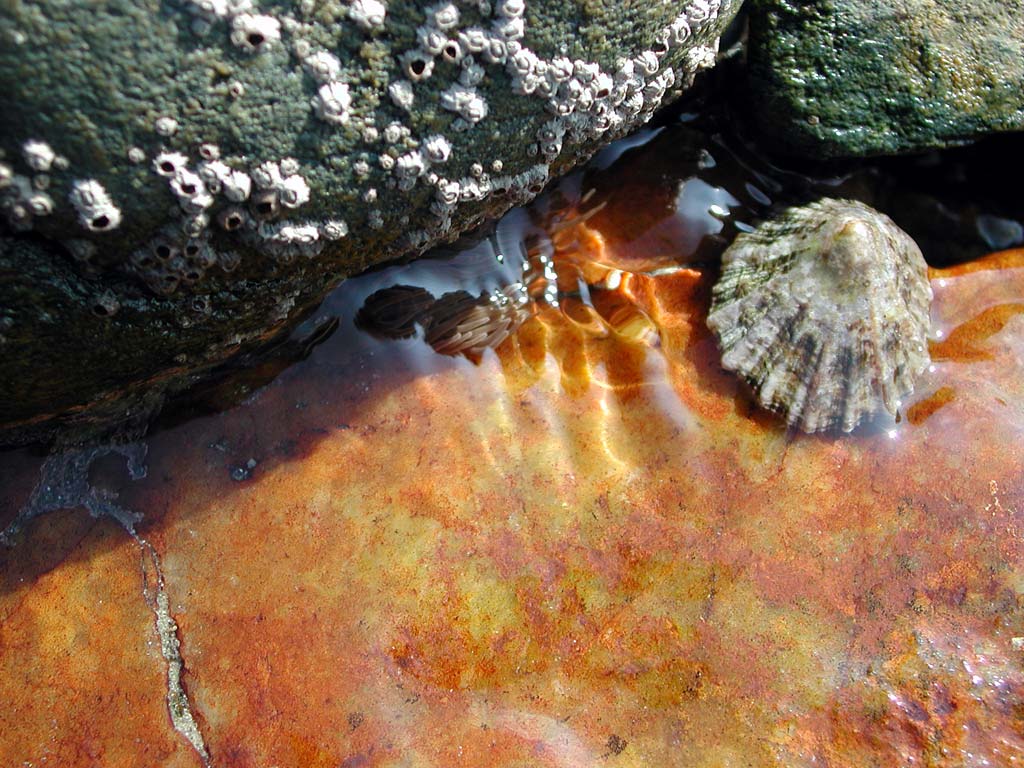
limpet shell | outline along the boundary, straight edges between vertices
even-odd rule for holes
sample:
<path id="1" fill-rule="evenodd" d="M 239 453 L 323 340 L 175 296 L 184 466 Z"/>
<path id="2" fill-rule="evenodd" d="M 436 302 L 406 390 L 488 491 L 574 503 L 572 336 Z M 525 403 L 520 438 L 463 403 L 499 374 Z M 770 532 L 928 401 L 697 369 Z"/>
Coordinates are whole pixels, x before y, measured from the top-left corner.
<path id="1" fill-rule="evenodd" d="M 794 207 L 750 233 L 740 234 L 723 256 L 721 275 L 715 286 L 707 326 L 717 335 L 723 367 L 742 376 L 752 387 L 761 405 L 783 415 L 791 426 L 810 433 L 838 428 L 848 432 L 882 408 L 896 415 L 902 397 L 912 391 L 915 380 L 931 363 L 927 343 L 931 294 L 924 257 L 912 239 L 884 215 L 857 201 L 826 199 L 804 206 Z"/>

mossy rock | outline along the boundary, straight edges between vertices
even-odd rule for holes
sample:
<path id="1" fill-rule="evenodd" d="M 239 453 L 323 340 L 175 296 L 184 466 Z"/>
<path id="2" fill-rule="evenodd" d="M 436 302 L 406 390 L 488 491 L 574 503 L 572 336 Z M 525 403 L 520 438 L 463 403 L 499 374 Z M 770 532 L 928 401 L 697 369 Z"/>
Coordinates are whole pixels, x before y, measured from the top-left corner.
<path id="1" fill-rule="evenodd" d="M 1024 130 L 1024 3 L 1019 0 L 983 0 L 967 3 L 950 0 L 864 0 L 834 1 L 753 0 L 748 5 L 750 21 L 748 103 L 754 122 L 784 153 L 825 158 L 905 153 L 964 144 L 990 133 Z"/>

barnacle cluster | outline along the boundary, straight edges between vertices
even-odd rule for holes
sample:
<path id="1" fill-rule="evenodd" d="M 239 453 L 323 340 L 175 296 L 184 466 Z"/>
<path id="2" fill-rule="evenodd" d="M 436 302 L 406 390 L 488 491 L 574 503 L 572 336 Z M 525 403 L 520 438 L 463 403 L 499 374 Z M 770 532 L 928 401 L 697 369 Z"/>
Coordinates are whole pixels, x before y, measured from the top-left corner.
<path id="1" fill-rule="evenodd" d="M 883 409 L 896 414 L 902 397 L 912 391 L 915 380 L 930 363 L 927 341 L 931 293 L 925 261 L 915 242 L 884 215 L 856 201 L 824 199 L 809 205 L 792 208 L 748 234 L 741 234 L 723 256 L 721 276 L 714 288 L 708 325 L 718 338 L 723 367 L 740 375 L 752 386 L 761 405 L 782 414 L 791 425 L 809 433 L 839 428 L 848 433 L 869 416 Z"/>
<path id="2" fill-rule="evenodd" d="M 433 190 L 428 214 L 389 246 L 398 251 L 420 250 L 450 233 L 458 206 L 498 196 L 509 207 L 540 193 L 567 145 L 611 137 L 650 116 L 676 81 L 676 72 L 661 63 L 672 47 L 686 42 L 718 15 L 722 0 L 690 0 L 650 49 L 622 59 L 611 72 L 592 62 L 560 56 L 547 59 L 529 48 L 525 0 L 443 0 L 424 6 L 413 48 L 393 52 L 392 73 L 381 85 L 391 103 L 407 114 L 426 96 L 451 115 L 450 124 L 432 124 L 424 136 L 376 105 L 379 95 L 364 91 L 358 68 L 316 34 L 317 23 L 304 20 L 303 13 L 275 7 L 262 13 L 256 0 L 185 0 L 195 34 L 205 35 L 219 27 L 228 43 L 253 56 L 277 48 L 309 87 L 309 109 L 327 136 L 336 131 L 361 138 L 368 150 L 353 155 L 350 166 L 354 184 L 368 183 L 352 198 L 362 200 L 363 224 L 373 231 L 409 221 L 388 191 L 407 192 L 424 183 Z M 177 205 L 169 221 L 131 254 L 127 268 L 160 296 L 197 283 L 216 265 L 229 272 L 239 265 L 239 251 L 256 251 L 282 264 L 321 253 L 326 244 L 349 235 L 345 218 L 299 216 L 312 195 L 307 177 L 296 159 L 222 155 L 213 135 L 197 144 L 185 113 L 157 115 L 149 124 L 152 134 L 125 151 L 124 163 L 149 168 Z M 95 269 L 93 237 L 118 228 L 126 214 L 99 178 L 83 169 L 59 177 L 50 190 L 50 170 L 67 170 L 66 161 L 46 142 L 32 138 L 21 144 L 25 170 L 0 161 L 0 210 L 13 230 L 31 229 L 35 217 L 48 216 L 66 199 L 84 235 L 63 240 L 74 259 Z M 487 95 L 502 86 L 525 98 L 542 100 L 547 116 L 537 120 L 535 139 L 525 149 L 537 160 L 517 173 L 505 172 L 503 158 L 456 157 L 457 133 L 486 126 L 494 111 Z M 389 23 L 385 0 L 344 0 L 345 20 L 372 41 Z M 697 45 L 684 66 L 686 77 L 713 62 L 714 48 Z M 245 98 L 245 83 L 235 80 L 227 86 L 231 99 Z M 302 159 L 305 164 L 324 162 L 318 156 Z"/>

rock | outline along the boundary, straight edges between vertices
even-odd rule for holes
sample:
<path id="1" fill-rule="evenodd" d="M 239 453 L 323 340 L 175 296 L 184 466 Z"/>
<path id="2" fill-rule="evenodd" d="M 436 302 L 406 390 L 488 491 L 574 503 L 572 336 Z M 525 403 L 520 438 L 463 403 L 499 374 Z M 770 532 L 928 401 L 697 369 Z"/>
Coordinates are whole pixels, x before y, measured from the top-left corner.
<path id="1" fill-rule="evenodd" d="M 423 4 L 358 0 L 255 6 L 248 0 L 188 0 L 172 6 L 152 0 L 117 0 L 88 8 L 49 1 L 12 8 L 0 18 L 0 192 L 0 270 L 0 442 L 23 439 L 55 414 L 88 411 L 129 385 L 157 379 L 179 381 L 290 325 L 341 279 L 383 261 L 416 254 L 538 194 L 547 181 L 642 122 L 714 61 L 718 35 L 740 5 L 736 0 L 692 0 L 635 10 L 623 3 L 544 0 Z"/>
<path id="2" fill-rule="evenodd" d="M 903 153 L 962 144 L 991 133 L 1024 129 L 1024 4 L 1019 0 L 964 3 L 953 0 L 857 0 L 853 2 L 757 0 L 749 4 L 750 21 L 748 94 L 752 115 L 759 129 L 777 141 L 782 152 L 828 157 Z"/>

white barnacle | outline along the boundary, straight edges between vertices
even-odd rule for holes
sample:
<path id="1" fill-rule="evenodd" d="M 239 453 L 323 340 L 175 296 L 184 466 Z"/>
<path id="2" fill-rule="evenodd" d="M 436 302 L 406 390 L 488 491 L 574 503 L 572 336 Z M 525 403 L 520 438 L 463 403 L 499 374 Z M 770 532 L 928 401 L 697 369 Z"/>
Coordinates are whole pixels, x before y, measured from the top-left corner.
<path id="1" fill-rule="evenodd" d="M 279 193 L 279 200 L 282 206 L 289 208 L 296 208 L 309 201 L 310 195 L 310 190 L 308 184 L 302 176 L 297 174 L 293 174 L 283 179 L 278 189 Z"/>
<path id="2" fill-rule="evenodd" d="M 380 167 L 384 170 L 390 170 L 394 168 L 395 164 L 395 158 L 388 154 L 381 154 L 378 160 Z"/>
<path id="3" fill-rule="evenodd" d="M 228 17 L 228 3 L 224 0 L 190 0 L 189 5 L 191 12 L 205 21 L 211 22 Z"/>
<path id="4" fill-rule="evenodd" d="M 500 38 L 506 41 L 514 41 L 522 39 L 525 33 L 525 27 L 524 20 L 520 17 L 515 18 L 500 18 L 495 20 L 492 24 L 492 31 Z"/>
<path id="5" fill-rule="evenodd" d="M 518 18 L 524 15 L 525 7 L 525 0 L 499 0 L 495 10 L 498 15 L 507 18 Z"/>
<path id="6" fill-rule="evenodd" d="M 614 87 L 614 82 L 611 76 L 603 72 L 599 72 L 590 84 L 590 90 L 596 100 L 602 100 L 607 99 L 612 94 Z"/>
<path id="7" fill-rule="evenodd" d="M 326 51 L 320 51 L 306 58 L 303 63 L 309 73 L 317 80 L 322 83 L 327 83 L 337 79 L 341 67 L 339 59 L 332 54 Z"/>
<path id="8" fill-rule="evenodd" d="M 463 49 L 471 53 L 477 53 L 482 52 L 487 45 L 489 40 L 489 36 L 486 31 L 478 27 L 470 27 L 459 32 L 458 38 Z"/>
<path id="9" fill-rule="evenodd" d="M 564 136 L 565 131 L 565 127 L 561 120 L 550 120 L 542 125 L 537 134 L 538 141 L 547 143 L 558 141 Z"/>
<path id="10" fill-rule="evenodd" d="M 651 51 L 644 51 L 633 60 L 638 70 L 644 74 L 650 76 L 658 72 L 660 65 L 659 59 L 655 53 Z"/>
<path id="11" fill-rule="evenodd" d="M 414 95 L 412 83 L 407 80 L 398 80 L 391 83 L 388 87 L 388 93 L 393 103 L 401 109 L 408 111 L 412 108 L 414 101 Z"/>
<path id="12" fill-rule="evenodd" d="M 302 246 L 307 246 L 311 245 L 319 240 L 319 228 L 315 225 L 308 224 L 306 225 L 286 225 L 281 227 L 278 233 L 278 237 L 283 241 L 290 244 L 294 244 Z"/>
<path id="13" fill-rule="evenodd" d="M 272 189 L 278 187 L 283 180 L 279 165 L 276 161 L 265 161 L 251 171 L 251 176 L 256 185 L 260 189 Z"/>
<path id="14" fill-rule="evenodd" d="M 690 38 L 692 33 L 686 15 L 682 14 L 673 21 L 669 28 L 671 34 L 671 38 L 674 43 L 678 45 L 684 43 Z"/>
<path id="15" fill-rule="evenodd" d="M 460 74 L 458 79 L 460 83 L 467 87 L 472 87 L 477 85 L 482 82 L 485 76 L 485 70 L 470 57 L 463 58 Z"/>
<path id="16" fill-rule="evenodd" d="M 574 66 L 571 60 L 564 56 L 553 58 L 548 64 L 547 76 L 556 83 L 561 83 L 567 81 L 573 76 Z"/>
<path id="17" fill-rule="evenodd" d="M 27 204 L 29 211 L 35 216 L 45 216 L 51 214 L 54 208 L 54 203 L 51 197 L 47 194 L 43 192 L 37 192 L 28 199 Z"/>
<path id="18" fill-rule="evenodd" d="M 0 190 L 4 189 L 10 186 L 14 177 L 13 169 L 8 164 L 0 162 Z"/>
<path id="19" fill-rule="evenodd" d="M 197 170 L 198 175 L 203 181 L 209 191 L 214 194 L 218 194 L 222 191 L 223 181 L 231 172 L 231 168 L 219 160 L 213 160 L 199 163 Z"/>
<path id="20" fill-rule="evenodd" d="M 582 60 L 575 60 L 573 63 L 573 76 L 583 84 L 588 84 L 594 80 L 601 71 L 600 66 L 594 63 L 587 62 Z"/>
<path id="21" fill-rule="evenodd" d="M 91 231 L 98 232 L 110 231 L 118 227 L 121 221 L 121 211 L 112 201 L 102 184 L 95 180 L 78 180 L 73 183 L 69 198 L 72 205 L 77 211 L 79 219 L 83 226 Z"/>
<path id="22" fill-rule="evenodd" d="M 709 46 L 700 45 L 692 48 L 687 52 L 684 61 L 684 65 L 687 71 L 692 72 L 710 68 L 715 65 L 716 53 L 715 49 Z"/>
<path id="23" fill-rule="evenodd" d="M 441 135 L 431 135 L 425 140 L 423 150 L 428 161 L 432 164 L 443 164 L 450 158 L 452 149 L 451 144 L 445 136 Z"/>
<path id="24" fill-rule="evenodd" d="M 712 3 L 707 0 L 691 0 L 686 9 L 686 15 L 691 25 L 696 25 L 706 22 L 713 14 Z"/>
<path id="25" fill-rule="evenodd" d="M 46 172 L 50 170 L 56 155 L 50 146 L 45 142 L 38 140 L 29 140 L 24 143 L 22 149 L 24 158 L 26 163 L 33 171 L 42 172 Z"/>
<path id="26" fill-rule="evenodd" d="M 644 103 L 644 97 L 642 93 L 630 93 L 623 101 L 621 105 L 626 114 L 632 116 L 637 114 L 643 109 Z"/>
<path id="27" fill-rule="evenodd" d="M 370 168 L 369 163 L 365 160 L 361 159 L 354 162 L 352 166 L 353 172 L 358 178 L 364 178 L 368 176 L 370 172 Z"/>
<path id="28" fill-rule="evenodd" d="M 228 175 L 221 179 L 222 189 L 224 196 L 230 201 L 238 203 L 247 199 L 251 193 L 252 181 L 249 175 L 242 171 L 236 170 L 232 170 Z"/>
<path id="29" fill-rule="evenodd" d="M 478 93 L 475 88 L 468 88 L 456 83 L 441 93 L 440 102 L 444 109 L 458 113 L 463 120 L 471 126 L 477 123 L 486 117 L 488 110 L 487 102 Z"/>
<path id="30" fill-rule="evenodd" d="M 459 181 L 460 187 L 460 199 L 463 201 L 478 201 L 484 199 L 489 192 L 489 188 L 485 191 L 478 180 L 468 177 L 464 177 Z"/>
<path id="31" fill-rule="evenodd" d="M 421 49 L 432 56 L 436 56 L 440 54 L 444 45 L 447 41 L 447 37 L 436 27 L 429 25 L 423 25 L 417 28 L 417 40 Z"/>
<path id="32" fill-rule="evenodd" d="M 330 220 L 323 223 L 320 228 L 320 232 L 323 237 L 328 240 L 338 240 L 346 237 L 349 231 L 347 223 L 342 220 Z"/>
<path id="33" fill-rule="evenodd" d="M 181 168 L 170 182 L 171 189 L 175 194 L 182 209 L 189 213 L 200 213 L 213 204 L 213 199 L 200 176 L 186 168 Z"/>
<path id="34" fill-rule="evenodd" d="M 154 129 L 157 134 L 163 137 L 169 137 L 176 133 L 178 127 L 178 123 L 174 118 L 167 116 L 161 116 L 156 119 L 154 123 Z"/>
<path id="35" fill-rule="evenodd" d="M 411 49 L 402 54 L 399 60 L 408 78 L 414 82 L 417 82 L 429 78 L 432 73 L 434 66 L 434 58 L 421 49 Z"/>
<path id="36" fill-rule="evenodd" d="M 394 170 L 395 175 L 400 179 L 414 179 L 419 177 L 425 171 L 426 165 L 421 151 L 413 151 L 403 154 L 397 158 Z"/>
<path id="37" fill-rule="evenodd" d="M 340 81 L 332 81 L 321 86 L 313 100 L 313 106 L 318 117 L 327 122 L 340 125 L 347 123 L 350 117 L 349 109 L 351 105 L 351 97 L 348 84 Z"/>
<path id="38" fill-rule="evenodd" d="M 514 75 L 524 78 L 530 75 L 534 72 L 539 59 L 532 51 L 524 48 L 510 58 L 506 66 L 509 71 Z"/>
<path id="39" fill-rule="evenodd" d="M 250 53 L 260 53 L 281 39 L 281 25 L 279 21 L 271 16 L 244 13 L 236 16 L 232 19 L 231 43 Z"/>
<path id="40" fill-rule="evenodd" d="M 320 240 L 320 231 L 318 226 L 314 224 L 283 224 L 277 225 L 265 223 L 258 229 L 258 236 L 262 239 L 267 250 L 279 260 L 285 263 L 289 263 L 298 255 L 315 256 L 322 250 L 323 244 Z"/>
<path id="41" fill-rule="evenodd" d="M 128 149 L 127 156 L 129 162 L 136 164 L 140 164 L 144 162 L 146 158 L 145 151 L 139 147 L 134 146 Z"/>
<path id="42" fill-rule="evenodd" d="M 493 64 L 505 64 L 508 58 L 509 48 L 508 43 L 498 38 L 490 38 L 480 54 L 486 63 Z"/>
<path id="43" fill-rule="evenodd" d="M 452 2 L 442 2 L 428 7 L 426 10 L 427 21 L 437 28 L 446 32 L 457 27 L 460 19 L 460 13 L 457 7 Z"/>
<path id="44" fill-rule="evenodd" d="M 385 3 L 380 0 L 352 0 L 349 6 L 349 18 L 365 30 L 372 31 L 383 28 L 385 22 L 387 7 Z"/>
<path id="45" fill-rule="evenodd" d="M 458 63 L 462 61 L 464 53 L 458 40 L 447 40 L 444 45 L 441 51 L 442 58 L 453 63 Z"/>
<path id="46" fill-rule="evenodd" d="M 170 182 L 171 189 L 177 197 L 189 199 L 195 197 L 205 190 L 205 185 L 203 179 L 196 173 L 184 167 L 179 169 Z"/>
<path id="47" fill-rule="evenodd" d="M 285 157 L 280 160 L 278 165 L 281 175 L 285 177 L 299 173 L 300 169 L 300 163 L 295 157 Z"/>

